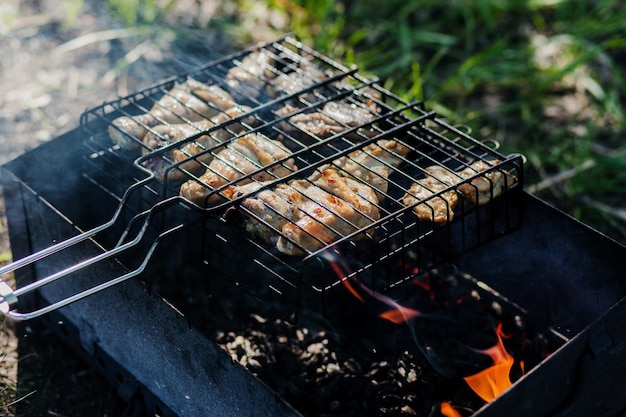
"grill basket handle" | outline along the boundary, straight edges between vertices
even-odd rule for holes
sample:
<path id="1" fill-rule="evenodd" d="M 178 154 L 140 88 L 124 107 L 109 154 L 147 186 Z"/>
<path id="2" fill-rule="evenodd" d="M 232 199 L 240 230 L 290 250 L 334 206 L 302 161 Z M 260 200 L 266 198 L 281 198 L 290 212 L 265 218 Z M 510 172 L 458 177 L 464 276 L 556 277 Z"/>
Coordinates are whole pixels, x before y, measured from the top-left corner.
<path id="1" fill-rule="evenodd" d="M 194 224 L 193 222 L 178 224 L 159 233 L 149 246 L 140 265 L 135 269 L 127 273 L 102 282 L 98 284 L 32 311 L 24 312 L 17 311 L 19 298 L 26 295 L 38 289 L 94 264 L 111 259 L 137 246 L 145 237 L 150 224 L 157 213 L 179 203 L 190 204 L 183 198 L 177 196 L 159 202 L 148 210 L 138 214 L 129 222 L 115 247 L 106 251 L 14 290 L 2 277 L 23 267 L 28 266 L 71 247 L 92 237 L 98 233 L 112 226 L 117 217 L 117 212 L 112 220 L 102 225 L 56 244 L 18 260 L 0 269 L 0 312 L 6 316 L 20 321 L 33 319 L 63 307 L 97 293 L 141 274 L 145 269 L 154 252 L 162 239 L 168 236 Z M 143 219 L 140 229 L 132 240 L 128 240 L 129 232 L 132 226 Z"/>

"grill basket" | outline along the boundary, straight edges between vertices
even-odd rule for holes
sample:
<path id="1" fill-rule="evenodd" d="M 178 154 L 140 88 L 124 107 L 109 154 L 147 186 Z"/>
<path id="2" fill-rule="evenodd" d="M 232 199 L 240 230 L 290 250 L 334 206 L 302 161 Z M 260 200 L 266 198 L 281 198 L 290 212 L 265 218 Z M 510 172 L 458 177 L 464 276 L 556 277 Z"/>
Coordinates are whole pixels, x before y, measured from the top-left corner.
<path id="1" fill-rule="evenodd" d="M 186 76 L 168 79 L 149 88 L 85 112 L 81 118 L 85 150 L 76 161 L 86 180 L 115 203 L 98 207 L 113 214 L 105 224 L 76 224 L 79 234 L 5 267 L 0 273 L 7 273 L 89 239 L 96 239 L 103 252 L 68 266 L 26 287 L 13 290 L 4 285 L 4 312 L 16 318 L 32 318 L 142 273 L 160 242 L 187 229 L 202 230 L 202 258 L 211 274 L 223 277 L 254 297 L 295 317 L 303 310 L 324 314 L 330 303 L 336 304 L 334 288 L 353 277 L 378 290 L 387 290 L 423 271 L 515 229 L 520 223 L 520 197 L 523 186 L 522 156 L 502 156 L 493 141 L 480 141 L 425 110 L 422 103 L 408 103 L 371 80 L 288 37 L 216 60 Z M 111 259 L 125 259 L 131 266 L 127 275 L 104 278 L 101 284 L 60 299 L 58 303 L 32 313 L 16 312 L 18 296 Z M 240 151 L 236 157 L 256 166 L 221 180 L 220 185 L 209 187 L 201 174 L 216 171 L 212 163 L 252 136 L 279 141 L 289 152 L 269 162 L 247 161 L 250 156 Z M 291 208 L 323 231 L 317 236 L 291 218 L 282 217 L 301 237 L 300 241 L 278 228 L 273 220 L 285 215 L 263 202 L 270 218 L 250 209 L 246 200 L 285 185 L 299 199 L 314 203 L 312 209 L 293 203 Z M 333 206 L 306 194 L 321 188 L 315 180 L 330 167 L 342 180 L 348 177 L 357 196 L 346 217 Z M 176 90 L 198 82 L 204 95 L 207 86 L 231 93 L 237 113 L 205 99 L 200 115 L 196 107 Z M 406 201 L 407 190 L 426 178 L 427 197 Z M 181 184 L 192 183 L 204 197 L 191 201 L 180 196 Z M 349 272 L 337 275 L 328 256 L 350 260 Z M 271 233 L 271 239 L 260 239 L 244 230 L 251 225 Z M 434 166 L 455 178 L 447 182 L 430 173 Z M 315 215 L 319 210 L 336 220 L 331 223 L 317 222 Z M 244 195 L 227 191 L 254 184 L 255 191 Z M 367 193 L 373 178 L 384 183 L 374 188 L 376 199 Z M 186 134 L 172 139 L 171 128 L 185 129 Z M 322 194 L 333 201 L 343 198 L 332 190 Z M 277 239 L 293 250 L 288 254 L 278 248 Z M 131 133 L 140 128 L 143 139 Z M 419 207 L 425 219 L 414 215 Z M 214 116 L 206 126 L 208 112 Z M 434 219 L 443 211 L 443 221 Z"/>

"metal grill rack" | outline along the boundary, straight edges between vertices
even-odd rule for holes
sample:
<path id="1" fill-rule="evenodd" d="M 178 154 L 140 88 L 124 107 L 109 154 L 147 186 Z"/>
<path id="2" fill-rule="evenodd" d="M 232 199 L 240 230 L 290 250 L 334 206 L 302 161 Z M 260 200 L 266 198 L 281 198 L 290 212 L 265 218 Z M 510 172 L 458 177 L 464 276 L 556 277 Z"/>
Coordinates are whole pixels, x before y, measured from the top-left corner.
<path id="1" fill-rule="evenodd" d="M 215 61 L 185 76 L 168 79 L 152 87 L 85 112 L 81 118 L 86 150 L 80 162 L 89 181 L 116 201 L 110 221 L 102 225 L 81 225 L 77 236 L 0 270 L 3 274 L 96 236 L 104 252 L 14 292 L 6 290 L 4 296 L 11 314 L 19 296 L 96 263 L 118 257 L 130 260 L 129 274 L 104 280 L 102 285 L 68 297 L 38 315 L 142 273 L 159 242 L 185 229 L 201 229 L 203 234 L 202 257 L 209 272 L 225 278 L 263 302 L 280 306 L 291 315 L 303 309 L 324 313 L 340 291 L 333 291 L 346 279 L 360 278 L 373 288 L 388 290 L 425 268 L 431 267 L 515 229 L 520 223 L 519 197 L 523 187 L 522 156 L 503 156 L 492 142 L 482 142 L 425 110 L 422 103 L 408 103 L 371 80 L 305 46 L 289 36 Z M 382 141 L 394 141 L 405 151 L 395 154 L 395 163 L 378 161 L 388 169 L 387 188 L 373 204 L 378 214 L 361 227 L 352 227 L 346 234 L 331 230 L 335 236 L 331 241 L 319 241 L 312 249 L 303 246 L 245 207 L 245 200 L 257 194 L 224 198 L 227 189 L 264 178 L 255 193 L 298 180 L 313 183 L 312 174 L 342 158 L 360 165 L 355 153 L 380 148 Z M 290 153 L 213 188 L 203 183 L 201 175 L 229 144 L 253 134 L 280 141 Z M 216 86 L 231 94 L 239 111 L 235 113 L 206 101 L 211 114 L 222 119 L 209 126 L 198 127 L 205 118 L 172 91 L 191 78 L 205 86 Z M 421 220 L 412 212 L 416 206 L 433 204 L 451 192 L 462 197 L 460 187 L 464 184 L 471 194 L 478 195 L 477 181 L 488 181 L 487 200 L 476 204 L 462 198 L 453 210 L 455 220 L 442 224 Z M 429 198 L 406 206 L 402 199 L 413 182 L 426 177 L 430 166 L 438 166 L 454 173 L 471 171 L 456 182 L 434 190 Z M 323 135 L 294 123 L 295 117 L 322 113 L 330 102 L 368 115 L 357 123 L 327 114 L 333 128 Z M 245 222 L 255 221 L 299 248 L 300 256 L 286 256 L 272 244 L 247 234 L 233 219 Z M 190 181 L 206 189 L 204 200 L 193 202 L 179 196 L 181 184 Z M 115 123 L 123 118 L 157 140 L 154 147 Z M 350 273 L 338 277 L 326 257 L 331 253 L 349 261 Z M 185 125 L 193 132 L 173 142 L 158 126 Z M 488 178 L 490 173 L 503 173 L 503 192 L 496 193 L 496 185 Z M 164 98 L 175 102 L 175 108 L 153 116 Z M 246 58 L 268 57 L 259 68 L 247 64 Z M 487 170 L 472 170 L 474 163 L 487 162 Z M 273 168 L 287 168 L 287 175 L 275 176 Z M 113 144 L 110 138 L 116 134 L 124 139 Z M 15 318 L 31 318 L 17 312 Z M 353 219 L 340 219 L 353 226 Z M 239 71 L 239 78 L 233 79 L 233 71 Z M 344 178 L 353 174 L 344 170 Z M 356 179 L 367 187 L 365 179 Z M 360 164 L 362 172 L 370 169 Z M 143 115 L 152 114 L 148 122 Z"/>

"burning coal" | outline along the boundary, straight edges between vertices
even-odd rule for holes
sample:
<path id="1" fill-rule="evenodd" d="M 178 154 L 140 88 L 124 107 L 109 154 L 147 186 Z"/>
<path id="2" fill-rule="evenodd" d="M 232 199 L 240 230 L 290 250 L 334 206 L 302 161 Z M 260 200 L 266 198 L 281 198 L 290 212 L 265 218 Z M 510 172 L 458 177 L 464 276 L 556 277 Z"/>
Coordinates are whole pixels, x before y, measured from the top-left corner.
<path id="1" fill-rule="evenodd" d="M 470 388 L 486 402 L 492 401 L 512 385 L 511 371 L 516 361 L 504 346 L 504 321 L 510 321 L 506 325 L 519 333 L 520 316 L 503 312 L 503 306 L 494 294 L 490 294 L 485 285 L 479 286 L 476 279 L 450 265 L 422 273 L 417 272 L 409 281 L 407 294 L 401 300 L 397 300 L 368 287 L 352 274 L 346 260 L 338 254 L 326 252 L 326 257 L 335 273 L 340 277 L 345 288 L 355 297 L 363 303 L 370 301 L 383 309 L 377 316 L 394 324 L 406 324 L 416 345 L 435 370 L 446 377 L 463 378 Z M 459 415 L 451 406 L 442 404 L 442 414 L 450 416 Z"/>

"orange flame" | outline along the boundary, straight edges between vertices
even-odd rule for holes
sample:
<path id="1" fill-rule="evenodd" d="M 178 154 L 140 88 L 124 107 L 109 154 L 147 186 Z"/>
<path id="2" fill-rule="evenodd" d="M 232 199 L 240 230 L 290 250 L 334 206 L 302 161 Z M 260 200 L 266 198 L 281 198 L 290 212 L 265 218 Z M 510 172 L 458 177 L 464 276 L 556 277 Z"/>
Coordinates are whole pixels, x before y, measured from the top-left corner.
<path id="1" fill-rule="evenodd" d="M 357 292 L 347 279 L 343 279 L 342 282 L 343 284 L 350 293 L 359 300 L 359 301 L 364 302 L 364 300 L 362 296 Z M 338 262 L 332 261 L 331 260 L 330 264 L 333 270 L 336 274 L 336 275 L 340 277 L 344 275 L 344 272 Z"/>
<path id="2" fill-rule="evenodd" d="M 446 402 L 442 402 L 440 405 L 440 411 L 443 416 L 448 417 L 462 417 L 460 413 L 452 407 L 450 403 Z"/>
<path id="3" fill-rule="evenodd" d="M 380 314 L 380 317 L 389 321 L 395 324 L 403 323 L 421 315 L 419 311 L 399 305 L 394 309 Z"/>
<path id="4" fill-rule="evenodd" d="M 382 318 L 390 321 L 395 324 L 399 324 L 410 320 L 421 315 L 420 311 L 403 306 L 391 298 L 372 290 L 368 288 L 359 281 L 355 279 L 355 285 L 363 292 L 392 308 L 392 310 L 387 311 L 378 315 Z M 341 258 L 336 257 L 331 254 L 325 253 L 333 270 L 339 277 L 345 277 L 349 267 L 342 262 Z M 364 298 L 350 282 L 348 278 L 343 278 L 341 282 L 350 293 L 361 302 L 364 302 Z"/>
<path id="5" fill-rule="evenodd" d="M 481 352 L 491 357 L 494 361 L 494 365 L 476 374 L 464 378 L 466 382 L 481 398 L 487 402 L 491 402 L 512 385 L 509 374 L 514 363 L 514 359 L 506 350 L 502 341 L 503 334 L 501 323 L 497 328 L 497 334 L 498 340 L 497 344 L 492 347 Z"/>

